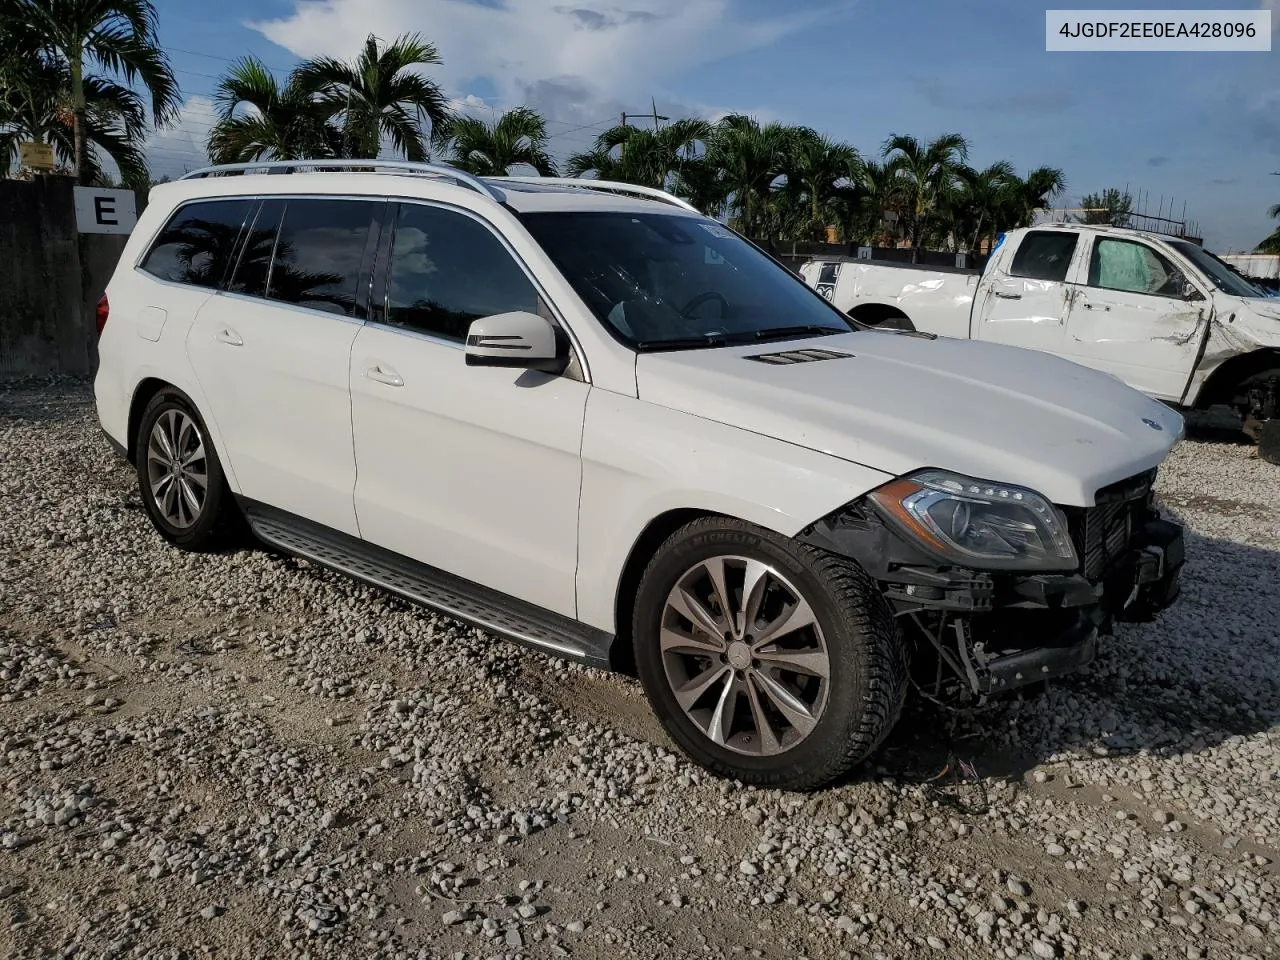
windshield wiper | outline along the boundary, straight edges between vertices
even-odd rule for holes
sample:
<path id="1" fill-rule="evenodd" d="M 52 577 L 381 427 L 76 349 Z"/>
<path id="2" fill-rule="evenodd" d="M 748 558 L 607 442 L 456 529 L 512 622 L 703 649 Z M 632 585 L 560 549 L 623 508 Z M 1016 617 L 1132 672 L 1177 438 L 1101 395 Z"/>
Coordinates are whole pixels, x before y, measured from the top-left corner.
<path id="1" fill-rule="evenodd" d="M 723 334 L 711 334 L 703 336 L 641 341 L 636 342 L 635 349 L 640 352 L 650 352 L 664 350 L 675 350 L 720 347 L 728 345 L 728 340 Z"/>
<path id="2" fill-rule="evenodd" d="M 734 338 L 736 342 L 757 342 L 766 340 L 783 339 L 806 336 L 826 336 L 852 332 L 849 328 L 839 328 L 817 325 L 793 325 L 768 328 L 737 334 Z"/>

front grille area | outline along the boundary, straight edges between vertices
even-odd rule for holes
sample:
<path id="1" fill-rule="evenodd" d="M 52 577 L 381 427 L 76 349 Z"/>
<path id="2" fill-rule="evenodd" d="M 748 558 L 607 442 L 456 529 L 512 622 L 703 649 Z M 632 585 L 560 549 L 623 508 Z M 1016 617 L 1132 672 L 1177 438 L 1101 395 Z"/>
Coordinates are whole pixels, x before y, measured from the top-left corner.
<path id="1" fill-rule="evenodd" d="M 1068 511 L 1069 526 L 1074 546 L 1080 559 L 1080 572 L 1091 581 L 1099 579 L 1111 561 L 1123 552 L 1138 527 L 1145 521 L 1156 473 L 1152 470 L 1108 486 L 1097 491 L 1095 507 Z"/>

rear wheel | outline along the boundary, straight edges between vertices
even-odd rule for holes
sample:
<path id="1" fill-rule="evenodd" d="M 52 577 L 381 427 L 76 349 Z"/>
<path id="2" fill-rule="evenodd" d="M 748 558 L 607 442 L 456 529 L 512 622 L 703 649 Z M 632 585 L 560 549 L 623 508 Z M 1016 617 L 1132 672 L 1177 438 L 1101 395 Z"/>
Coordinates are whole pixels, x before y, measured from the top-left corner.
<path id="1" fill-rule="evenodd" d="M 1235 408 L 1241 418 L 1243 433 L 1255 443 L 1263 444 L 1265 436 L 1271 438 L 1272 445 L 1277 431 L 1271 425 L 1280 415 L 1280 369 L 1270 368 L 1251 375 L 1240 383 L 1233 392 Z"/>
<path id="2" fill-rule="evenodd" d="M 225 545 L 231 538 L 238 515 L 215 451 L 204 423 L 186 397 L 176 390 L 164 389 L 151 399 L 141 418 L 135 443 L 135 460 L 140 492 L 147 513 L 157 531 L 172 544 L 186 550 L 207 551 Z"/>
<path id="3" fill-rule="evenodd" d="M 757 785 L 797 789 L 814 789 L 842 775 L 875 751 L 897 720 L 905 691 L 906 657 L 891 612 L 872 580 L 850 562 L 730 518 L 706 518 L 682 527 L 659 549 L 640 582 L 633 626 L 637 669 L 648 696 L 666 730 L 689 756 L 715 773 Z"/>

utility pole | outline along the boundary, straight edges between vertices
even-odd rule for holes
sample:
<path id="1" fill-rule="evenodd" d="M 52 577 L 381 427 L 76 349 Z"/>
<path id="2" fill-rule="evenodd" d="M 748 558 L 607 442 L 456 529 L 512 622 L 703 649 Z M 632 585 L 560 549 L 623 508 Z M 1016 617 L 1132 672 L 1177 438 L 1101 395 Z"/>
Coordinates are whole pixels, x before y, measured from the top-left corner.
<path id="1" fill-rule="evenodd" d="M 652 101 L 651 111 L 642 113 L 635 113 L 629 114 L 625 111 L 621 113 L 621 125 L 624 127 L 628 126 L 628 118 L 640 117 L 653 120 L 655 130 L 659 129 L 661 121 L 669 121 L 671 118 L 667 116 L 658 114 L 656 107 L 656 100 Z"/>
<path id="2" fill-rule="evenodd" d="M 654 125 L 654 130 L 657 131 L 660 127 L 660 121 L 668 121 L 672 118 L 658 114 L 656 107 L 656 99 L 651 97 L 651 112 L 647 113 L 637 113 L 629 114 L 624 111 L 620 114 L 620 124 L 623 128 L 628 127 L 628 117 L 637 117 L 652 118 Z M 625 156 L 625 140 L 620 146 L 620 157 Z"/>
<path id="3" fill-rule="evenodd" d="M 652 115 L 654 122 L 655 133 L 660 127 L 660 121 L 665 120 L 670 120 L 670 118 L 665 116 L 660 116 L 657 112 L 655 98 L 651 98 Z"/>

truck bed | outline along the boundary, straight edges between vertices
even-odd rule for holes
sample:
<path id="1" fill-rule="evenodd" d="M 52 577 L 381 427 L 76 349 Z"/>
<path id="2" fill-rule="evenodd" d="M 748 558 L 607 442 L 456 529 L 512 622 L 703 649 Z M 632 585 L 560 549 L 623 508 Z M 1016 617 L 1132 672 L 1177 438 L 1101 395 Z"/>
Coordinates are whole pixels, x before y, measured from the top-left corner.
<path id="1" fill-rule="evenodd" d="M 981 274 L 977 269 L 942 267 L 840 256 L 815 258 L 799 268 L 801 277 L 843 312 L 861 321 L 876 324 L 893 315 L 907 316 L 915 329 L 943 336 L 966 339 L 970 337 L 970 312 Z"/>

